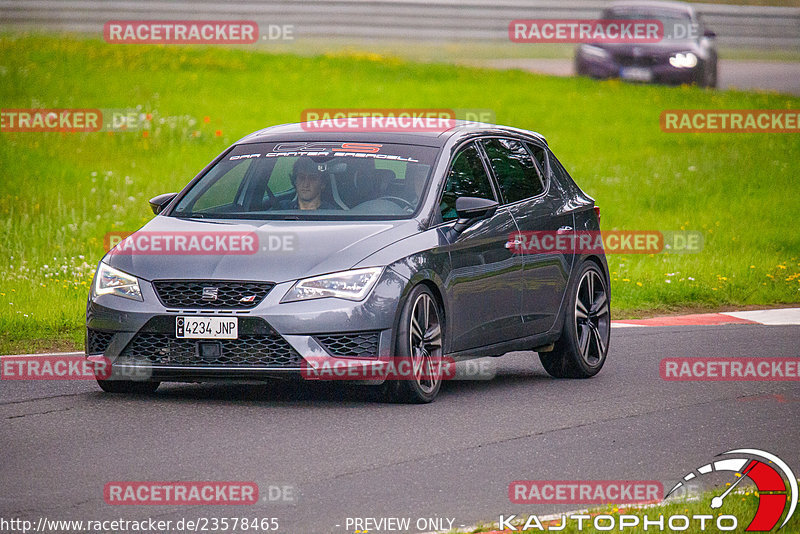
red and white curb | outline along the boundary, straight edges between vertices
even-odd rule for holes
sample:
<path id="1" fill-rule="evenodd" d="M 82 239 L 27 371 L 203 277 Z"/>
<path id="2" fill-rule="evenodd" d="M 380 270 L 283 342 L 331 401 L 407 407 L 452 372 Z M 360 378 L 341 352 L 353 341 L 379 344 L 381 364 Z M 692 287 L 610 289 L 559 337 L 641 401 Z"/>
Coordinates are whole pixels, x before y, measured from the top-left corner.
<path id="1" fill-rule="evenodd" d="M 612 321 L 612 327 L 678 326 L 740 324 L 781 325 L 800 325 L 800 308 L 787 308 L 785 309 L 774 309 L 728 312 L 684 315 L 680 316 L 667 316 L 644 319 L 637 319 Z"/>

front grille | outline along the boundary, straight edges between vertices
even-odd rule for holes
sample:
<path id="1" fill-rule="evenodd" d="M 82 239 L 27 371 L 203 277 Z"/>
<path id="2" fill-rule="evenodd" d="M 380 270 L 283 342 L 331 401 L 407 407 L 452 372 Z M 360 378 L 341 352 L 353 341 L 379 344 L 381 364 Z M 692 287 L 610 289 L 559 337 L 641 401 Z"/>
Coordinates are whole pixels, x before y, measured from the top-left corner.
<path id="1" fill-rule="evenodd" d="M 140 333 L 126 346 L 120 357 L 124 360 L 132 363 L 141 362 L 158 365 L 203 366 L 245 366 L 268 367 L 299 367 L 302 361 L 301 357 L 284 339 L 277 335 L 264 336 L 244 335 L 235 340 L 222 340 L 216 341 L 189 339 L 177 339 L 172 334 Z M 219 356 L 209 357 L 201 357 L 200 344 L 219 344 L 221 350 L 215 352 Z"/>
<path id="2" fill-rule="evenodd" d="M 151 318 L 125 347 L 120 355 L 121 360 L 126 363 L 145 363 L 153 365 L 173 365 L 202 367 L 215 366 L 241 367 L 248 366 L 258 367 L 289 368 L 299 367 L 303 360 L 287 341 L 270 327 L 263 319 L 252 317 L 238 317 L 239 338 L 234 340 L 216 340 L 180 339 L 175 336 L 176 316 L 163 315 Z"/>
<path id="3" fill-rule="evenodd" d="M 252 308 L 260 304 L 275 284 L 265 282 L 224 281 L 218 280 L 160 280 L 153 282 L 156 293 L 160 301 L 167 307 L 180 308 L 210 309 L 229 308 Z M 207 298 L 203 298 L 205 293 Z M 213 294 L 215 298 L 210 298 Z"/>
<path id="4" fill-rule="evenodd" d="M 656 56 L 634 56 L 626 54 L 619 54 L 614 56 L 616 63 L 624 67 L 650 67 L 665 63 L 669 60 Z"/>
<path id="5" fill-rule="evenodd" d="M 86 354 L 100 354 L 105 353 L 115 333 L 111 332 L 101 331 L 87 328 L 86 347 Z"/>
<path id="6" fill-rule="evenodd" d="M 318 341 L 332 356 L 346 356 L 377 357 L 380 332 L 372 331 L 374 332 L 362 332 L 334 334 L 322 334 L 314 336 Z"/>

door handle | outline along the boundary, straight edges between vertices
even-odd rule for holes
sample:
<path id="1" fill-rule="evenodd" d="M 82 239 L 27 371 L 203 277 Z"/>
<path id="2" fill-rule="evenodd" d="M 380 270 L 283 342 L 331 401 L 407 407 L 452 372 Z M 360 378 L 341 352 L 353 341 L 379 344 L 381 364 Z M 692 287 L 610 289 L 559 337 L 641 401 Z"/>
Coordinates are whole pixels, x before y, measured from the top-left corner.
<path id="1" fill-rule="evenodd" d="M 524 244 L 524 238 L 523 238 L 519 235 L 515 235 L 513 240 L 508 241 L 503 245 L 507 249 L 512 249 Z"/>

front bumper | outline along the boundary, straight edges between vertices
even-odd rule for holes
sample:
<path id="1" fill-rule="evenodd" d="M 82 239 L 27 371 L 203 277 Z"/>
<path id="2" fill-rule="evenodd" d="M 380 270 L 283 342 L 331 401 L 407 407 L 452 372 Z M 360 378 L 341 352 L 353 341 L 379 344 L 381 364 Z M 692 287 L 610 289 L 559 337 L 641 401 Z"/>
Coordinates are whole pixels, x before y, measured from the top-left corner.
<path id="1" fill-rule="evenodd" d="M 343 359 L 378 367 L 392 358 L 395 317 L 406 280 L 390 269 L 386 270 L 368 297 L 360 302 L 331 298 L 285 303 L 279 301 L 294 282 L 278 283 L 257 306 L 249 309 L 187 309 L 167 307 L 159 300 L 151 283 L 141 280 L 143 303 L 111 295 L 96 296 L 89 300 L 87 307 L 86 357 L 104 356 L 111 362 L 113 371 L 111 379 L 155 381 L 258 381 L 281 377 L 304 377 L 309 361 L 334 363 Z M 240 326 L 237 340 L 212 340 L 178 339 L 175 334 L 175 321 L 178 316 L 236 317 Z M 384 378 L 376 372 L 368 383 L 380 383 Z"/>
<path id="2" fill-rule="evenodd" d="M 650 83 L 669 85 L 691 84 L 700 81 L 704 63 L 700 60 L 694 68 L 676 68 L 669 64 L 667 60 L 654 62 L 648 61 L 644 58 L 642 62 L 628 65 L 621 64 L 613 59 L 600 59 L 586 56 L 579 54 L 575 60 L 576 73 L 600 79 L 625 78 L 626 69 L 636 69 L 642 72 L 646 71 L 650 73 L 650 80 L 628 80 Z"/>

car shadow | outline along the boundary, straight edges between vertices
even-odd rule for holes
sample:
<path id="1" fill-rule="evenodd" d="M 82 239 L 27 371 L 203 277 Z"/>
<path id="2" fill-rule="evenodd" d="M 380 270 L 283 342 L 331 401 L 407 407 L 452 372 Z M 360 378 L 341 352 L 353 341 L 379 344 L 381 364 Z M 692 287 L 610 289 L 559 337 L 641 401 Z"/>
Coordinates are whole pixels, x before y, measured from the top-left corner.
<path id="1" fill-rule="evenodd" d="M 340 381 L 313 381 L 277 379 L 261 384 L 244 384 L 213 382 L 199 383 L 164 383 L 155 393 L 143 396 L 96 393 L 97 397 L 110 400 L 125 399 L 129 401 L 180 403 L 190 403 L 195 405 L 199 402 L 218 403 L 234 403 L 238 405 L 322 405 L 329 404 L 333 406 L 350 403 L 357 404 L 394 404 L 383 399 L 380 394 L 380 387 L 350 384 Z M 522 385 L 534 387 L 538 384 L 547 383 L 554 380 L 541 370 L 509 369 L 499 369 L 493 378 L 477 380 L 445 380 L 435 402 L 447 402 L 468 395 L 493 394 L 506 389 L 512 389 Z"/>

